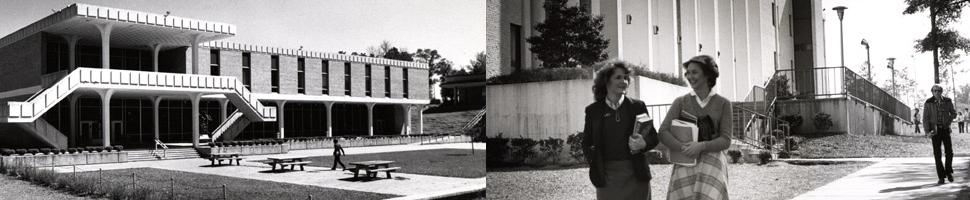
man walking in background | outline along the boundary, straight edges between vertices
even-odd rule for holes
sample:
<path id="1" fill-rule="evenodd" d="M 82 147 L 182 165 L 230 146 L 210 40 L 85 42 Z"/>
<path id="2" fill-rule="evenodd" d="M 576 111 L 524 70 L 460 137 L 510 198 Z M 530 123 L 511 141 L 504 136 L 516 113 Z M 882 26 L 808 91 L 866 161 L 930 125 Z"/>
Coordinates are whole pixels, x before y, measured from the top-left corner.
<path id="1" fill-rule="evenodd" d="M 952 145 L 950 135 L 950 125 L 956 116 L 956 112 L 950 99 L 942 96 L 943 91 L 942 87 L 938 85 L 934 85 L 931 89 L 933 96 L 924 103 L 924 110 L 923 117 L 924 129 L 927 135 L 931 137 L 933 148 L 933 152 L 939 180 L 937 184 L 944 184 L 944 177 L 951 182 L 953 182 L 952 169 L 952 162 L 953 156 Z M 944 149 L 942 153 L 945 153 L 945 164 L 941 159 L 941 144 Z"/>
<path id="2" fill-rule="evenodd" d="M 915 127 L 915 133 L 921 133 L 920 128 L 921 118 L 919 113 L 920 109 L 919 108 L 915 108 L 915 113 L 914 111 L 913 119 Z"/>
<path id="3" fill-rule="evenodd" d="M 965 122 L 966 113 L 962 112 L 959 112 L 958 111 L 956 120 L 958 124 L 958 127 L 959 133 L 963 133 L 965 132 L 965 128 L 964 120 Z"/>
<path id="4" fill-rule="evenodd" d="M 346 171 L 347 170 L 345 165 L 344 164 L 340 159 L 341 156 L 346 154 L 345 153 L 344 149 L 340 146 L 338 142 L 339 138 L 334 138 L 333 141 L 334 145 L 333 156 L 333 164 L 331 170 L 336 170 L 336 166 L 339 164 L 341 166 L 342 170 Z"/>

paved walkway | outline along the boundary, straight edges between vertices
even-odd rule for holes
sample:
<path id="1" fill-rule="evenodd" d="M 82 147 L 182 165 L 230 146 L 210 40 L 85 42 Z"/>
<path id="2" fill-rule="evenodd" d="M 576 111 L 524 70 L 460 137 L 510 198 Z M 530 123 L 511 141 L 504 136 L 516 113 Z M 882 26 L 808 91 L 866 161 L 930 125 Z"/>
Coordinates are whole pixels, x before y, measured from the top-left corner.
<path id="1" fill-rule="evenodd" d="M 970 199 L 970 157 L 956 157 L 953 162 L 954 182 L 938 185 L 933 157 L 921 157 L 919 158 L 879 158 L 870 160 L 882 160 L 877 163 L 823 186 L 794 198 L 798 200 L 821 199 L 829 200 L 842 199 L 850 199 L 854 200 L 863 199 Z"/>
<path id="2" fill-rule="evenodd" d="M 353 173 L 348 171 L 333 171 L 328 168 L 306 166 L 305 171 L 289 171 L 282 173 L 264 173 L 270 170 L 270 166 L 262 163 L 247 161 L 252 160 L 262 160 L 274 156 L 281 156 L 281 154 L 272 154 L 268 155 L 253 155 L 247 156 L 240 166 L 207 167 L 212 163 L 206 159 L 187 159 L 121 163 L 76 166 L 78 172 L 89 171 L 137 168 L 153 168 L 225 176 L 314 186 L 368 192 L 390 194 L 406 196 L 402 199 L 418 199 L 473 191 L 486 188 L 486 178 L 461 178 L 399 173 L 393 173 L 393 179 L 383 179 L 364 182 L 339 180 L 353 178 Z M 349 155 L 358 154 L 409 151 L 450 148 L 469 149 L 473 146 L 468 143 L 454 143 L 452 144 L 418 145 L 399 145 L 344 148 Z M 331 149 L 313 149 L 311 150 L 296 150 L 288 152 L 285 156 L 320 156 L 333 154 Z M 71 172 L 76 169 L 70 166 L 53 168 L 58 172 L 65 173 Z M 476 143 L 474 149 L 485 149 L 485 143 Z"/>

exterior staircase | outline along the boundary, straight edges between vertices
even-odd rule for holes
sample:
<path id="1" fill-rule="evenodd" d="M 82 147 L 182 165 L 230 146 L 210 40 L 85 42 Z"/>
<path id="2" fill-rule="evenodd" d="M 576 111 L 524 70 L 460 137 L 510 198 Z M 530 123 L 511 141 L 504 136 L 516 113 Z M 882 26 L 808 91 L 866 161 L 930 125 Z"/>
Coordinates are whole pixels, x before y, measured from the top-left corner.
<path id="1" fill-rule="evenodd" d="M 231 101 L 249 121 L 276 121 L 276 108 L 262 105 L 244 85 L 236 77 L 226 76 L 215 76 L 169 73 L 89 68 L 77 68 L 49 87 L 25 101 L 21 102 L 10 101 L 0 105 L 0 123 L 22 123 L 25 130 L 38 137 L 53 147 L 60 148 L 66 147 L 66 137 L 47 123 L 42 121 L 41 116 L 71 94 L 78 90 L 101 90 L 113 88 L 122 88 L 128 90 L 137 90 L 141 92 L 164 91 L 177 91 L 189 93 L 212 94 L 221 94 Z M 223 123 L 232 123 L 239 120 L 228 120 Z"/>
<path id="2" fill-rule="evenodd" d="M 243 131 L 252 121 L 245 117 L 242 112 L 238 111 L 234 112 L 226 118 L 226 121 L 221 124 L 214 130 L 212 134 L 211 141 L 216 141 L 221 138 L 223 142 L 224 141 L 231 141 Z"/>
<path id="3" fill-rule="evenodd" d="M 128 162 L 146 161 L 165 160 L 180 159 L 184 159 L 201 158 L 198 152 L 193 148 L 170 148 L 164 153 L 164 157 L 160 151 L 153 154 L 151 149 L 139 150 L 132 150 L 128 151 Z"/>

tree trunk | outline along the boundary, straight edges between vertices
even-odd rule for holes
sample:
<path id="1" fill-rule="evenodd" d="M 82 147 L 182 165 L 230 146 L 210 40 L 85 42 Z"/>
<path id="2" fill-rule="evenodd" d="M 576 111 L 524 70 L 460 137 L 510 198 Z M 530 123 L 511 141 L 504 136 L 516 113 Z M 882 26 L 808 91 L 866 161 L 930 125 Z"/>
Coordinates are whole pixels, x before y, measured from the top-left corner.
<path id="1" fill-rule="evenodd" d="M 931 27 L 931 33 L 930 33 L 932 41 L 929 42 L 933 45 L 933 53 L 934 75 L 934 83 L 938 85 L 941 81 L 939 75 L 940 75 L 939 70 L 940 66 L 939 64 L 938 45 L 937 41 L 938 37 L 937 36 L 938 32 L 936 18 L 936 11 L 933 6 L 930 7 Z"/>

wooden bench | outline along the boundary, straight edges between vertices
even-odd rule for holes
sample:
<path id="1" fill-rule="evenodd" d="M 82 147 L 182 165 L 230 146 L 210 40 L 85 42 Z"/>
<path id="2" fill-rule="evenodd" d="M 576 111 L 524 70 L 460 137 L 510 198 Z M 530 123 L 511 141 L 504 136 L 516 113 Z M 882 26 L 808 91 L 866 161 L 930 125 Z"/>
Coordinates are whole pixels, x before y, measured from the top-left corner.
<path id="1" fill-rule="evenodd" d="M 245 159 L 245 157 L 209 157 L 208 159 L 212 162 L 211 165 L 216 165 L 216 161 L 218 161 L 218 165 L 222 165 L 222 161 L 227 160 L 229 161 L 229 165 L 233 164 L 232 163 L 232 159 L 236 161 L 236 165 L 240 165 L 241 160 Z"/>
<path id="2" fill-rule="evenodd" d="M 295 166 L 298 165 L 301 167 L 301 171 L 304 171 L 304 166 L 313 162 L 309 161 L 300 161 L 298 162 L 291 162 L 277 163 L 281 166 L 280 170 L 285 169 L 285 168 L 287 165 L 291 166 L 291 170 L 295 170 Z M 274 171 L 275 169 L 275 164 L 274 166 Z"/>
<path id="3" fill-rule="evenodd" d="M 388 168 L 369 169 L 366 170 L 369 176 L 377 178 L 377 173 L 382 172 L 386 172 L 387 176 L 387 178 L 391 179 L 391 172 L 394 171 L 401 169 L 401 167 L 386 167 Z"/>

